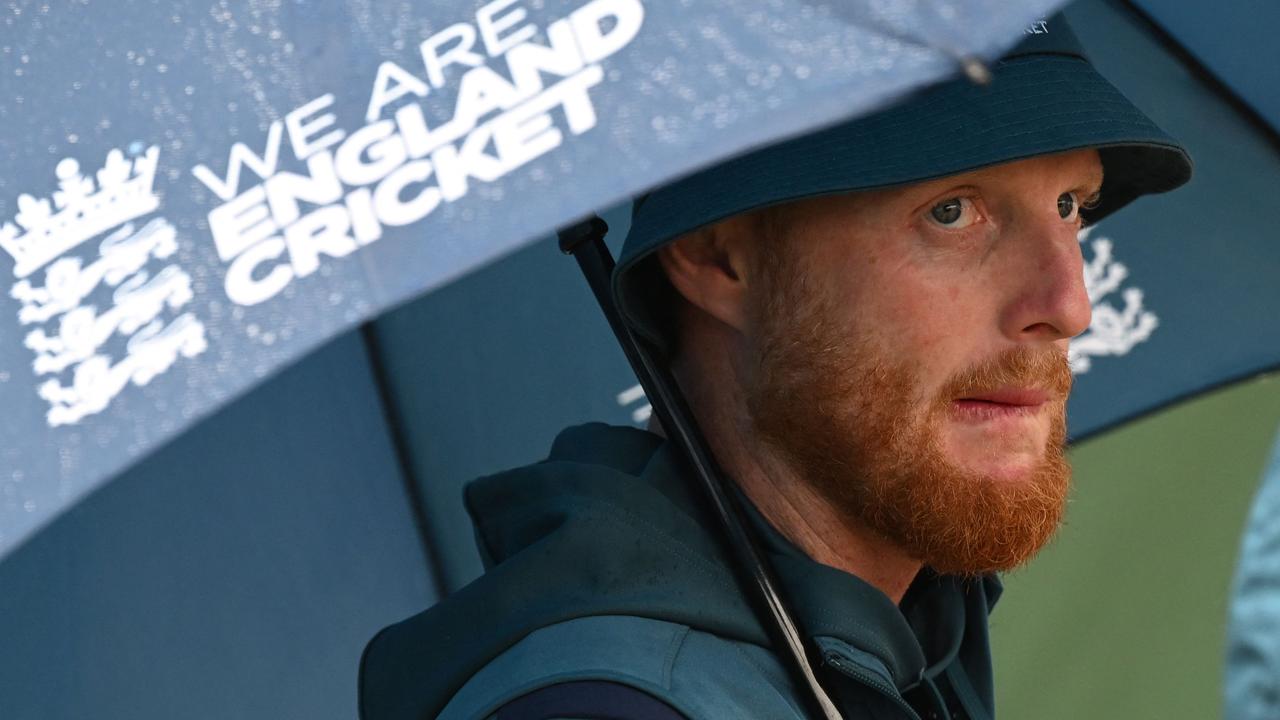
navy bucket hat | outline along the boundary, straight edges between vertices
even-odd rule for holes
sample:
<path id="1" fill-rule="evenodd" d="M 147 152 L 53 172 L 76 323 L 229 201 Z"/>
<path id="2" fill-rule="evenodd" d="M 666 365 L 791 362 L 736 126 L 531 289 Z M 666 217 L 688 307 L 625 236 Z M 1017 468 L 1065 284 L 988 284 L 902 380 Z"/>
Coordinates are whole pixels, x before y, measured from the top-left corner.
<path id="1" fill-rule="evenodd" d="M 652 254 L 662 245 L 686 233 L 743 212 L 805 198 L 906 185 L 1027 158 L 1085 148 L 1097 148 L 1105 171 L 1100 204 L 1081 213 L 1086 223 L 1094 223 L 1142 195 L 1170 191 L 1189 181 L 1192 167 L 1188 153 L 1094 69 L 1063 16 L 1058 15 L 1035 27 L 1025 40 L 991 68 L 992 82 L 982 86 L 961 78 L 933 86 L 884 111 L 744 155 L 682 179 L 636 200 L 632 223 L 612 279 L 616 304 L 633 331 L 663 349 L 670 326 L 671 290 Z"/>

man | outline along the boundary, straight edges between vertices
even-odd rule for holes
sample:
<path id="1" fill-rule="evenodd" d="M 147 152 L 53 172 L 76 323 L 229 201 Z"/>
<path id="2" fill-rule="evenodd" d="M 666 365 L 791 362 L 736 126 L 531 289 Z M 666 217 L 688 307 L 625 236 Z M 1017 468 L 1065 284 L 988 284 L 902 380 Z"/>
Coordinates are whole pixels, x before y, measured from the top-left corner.
<path id="1" fill-rule="evenodd" d="M 1061 18 L 1054 18 L 998 65 L 987 88 L 956 81 L 935 87 L 881 114 L 745 156 L 658 190 L 639 202 L 615 278 L 615 299 L 634 332 L 664 352 L 720 465 L 742 493 L 805 636 L 820 649 L 819 676 L 845 718 L 987 718 L 994 712 L 986 618 L 1000 591 L 994 574 L 1025 562 L 1050 538 L 1062 515 L 1070 473 L 1063 455 L 1068 340 L 1090 324 L 1077 231 L 1142 194 L 1170 190 L 1190 178 L 1187 155 L 1091 69 Z M 488 573 L 425 614 L 387 629 L 371 643 L 362 664 L 361 705 L 364 717 L 663 719 L 807 717 L 805 703 L 739 588 L 678 451 L 653 432 L 589 425 L 562 432 L 545 462 L 477 481 L 466 492 Z"/>

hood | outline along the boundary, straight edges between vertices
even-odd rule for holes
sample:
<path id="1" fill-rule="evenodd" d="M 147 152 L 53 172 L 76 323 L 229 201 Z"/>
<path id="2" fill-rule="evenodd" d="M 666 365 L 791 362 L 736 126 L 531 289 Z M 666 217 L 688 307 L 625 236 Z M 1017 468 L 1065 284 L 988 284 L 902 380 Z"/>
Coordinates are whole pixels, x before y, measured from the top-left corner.
<path id="1" fill-rule="evenodd" d="M 682 624 L 729 639 L 769 646 L 768 636 L 749 607 L 715 533 L 707 527 L 701 502 L 686 486 L 683 460 L 661 437 L 636 429 L 590 424 L 563 431 L 546 461 L 472 482 L 465 494 L 487 573 L 427 611 L 381 631 L 367 646 L 360 670 L 360 711 L 364 720 L 433 717 L 476 671 L 536 629 L 575 618 L 597 615 L 632 615 Z M 998 590 L 994 580 L 966 588 L 959 580 L 922 573 L 899 610 L 884 594 L 853 576 L 807 559 L 749 507 L 801 626 L 808 636 L 836 638 L 879 658 L 901 689 L 938 673 L 956 658 L 966 634 L 965 616 L 975 609 L 983 614 Z M 977 669 L 980 685 L 989 684 L 989 670 Z M 985 662 L 985 617 L 981 637 Z"/>

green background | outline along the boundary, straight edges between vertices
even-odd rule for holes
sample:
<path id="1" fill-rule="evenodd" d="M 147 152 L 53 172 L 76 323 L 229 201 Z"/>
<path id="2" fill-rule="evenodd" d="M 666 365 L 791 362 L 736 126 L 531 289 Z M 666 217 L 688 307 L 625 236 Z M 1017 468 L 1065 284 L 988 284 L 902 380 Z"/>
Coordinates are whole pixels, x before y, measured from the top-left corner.
<path id="1" fill-rule="evenodd" d="M 1071 452 L 1076 483 L 1063 530 L 1030 566 L 1005 577 L 1006 590 L 992 618 L 999 714 L 1006 718 L 1209 718 L 1221 716 L 1222 667 L 1229 591 L 1242 529 L 1280 421 L 1280 375 L 1273 374 L 1225 389 L 1082 443 Z"/>

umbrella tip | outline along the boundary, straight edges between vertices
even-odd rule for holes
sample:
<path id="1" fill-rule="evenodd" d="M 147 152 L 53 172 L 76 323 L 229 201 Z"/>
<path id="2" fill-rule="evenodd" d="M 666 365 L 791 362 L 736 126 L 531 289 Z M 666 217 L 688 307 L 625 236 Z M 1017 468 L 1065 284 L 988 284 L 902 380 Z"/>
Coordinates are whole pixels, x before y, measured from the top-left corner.
<path id="1" fill-rule="evenodd" d="M 964 56 L 959 59 L 965 75 L 974 84 L 983 86 L 991 84 L 993 77 L 991 71 L 983 61 L 976 57 L 972 56 Z"/>

